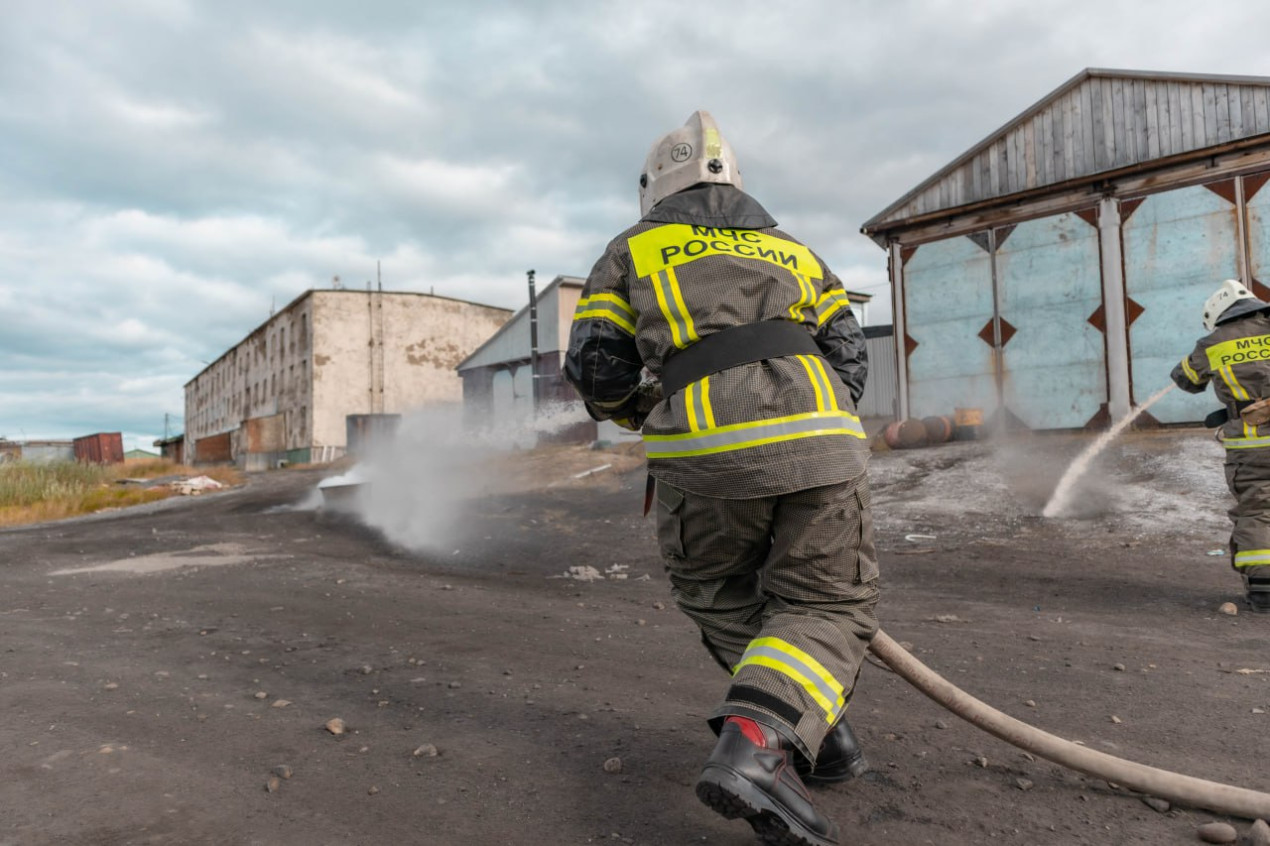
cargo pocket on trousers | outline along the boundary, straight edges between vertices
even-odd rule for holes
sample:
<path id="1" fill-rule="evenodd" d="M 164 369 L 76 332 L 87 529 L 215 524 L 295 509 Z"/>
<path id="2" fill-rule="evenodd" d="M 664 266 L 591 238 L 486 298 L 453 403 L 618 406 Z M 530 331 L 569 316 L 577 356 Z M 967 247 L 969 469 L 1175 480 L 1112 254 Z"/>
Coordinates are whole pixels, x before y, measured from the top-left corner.
<path id="1" fill-rule="evenodd" d="M 660 549 L 664 559 L 682 560 L 685 556 L 683 537 L 683 516 L 685 496 L 682 491 L 659 480 L 656 486 L 657 506 L 657 532 Z"/>
<path id="2" fill-rule="evenodd" d="M 871 498 L 867 489 L 857 489 L 855 495 L 859 517 L 859 529 L 860 535 L 857 553 L 857 584 L 866 584 L 878 580 L 880 573 L 875 546 L 873 521 L 871 509 Z"/>

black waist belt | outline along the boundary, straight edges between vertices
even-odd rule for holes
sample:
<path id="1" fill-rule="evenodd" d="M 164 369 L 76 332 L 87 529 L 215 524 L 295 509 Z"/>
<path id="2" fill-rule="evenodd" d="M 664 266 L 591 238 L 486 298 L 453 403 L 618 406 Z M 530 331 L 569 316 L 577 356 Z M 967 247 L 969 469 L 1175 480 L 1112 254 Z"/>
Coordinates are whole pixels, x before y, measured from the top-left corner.
<path id="1" fill-rule="evenodd" d="M 1206 416 L 1204 421 L 1206 428 L 1217 428 L 1234 419 L 1238 418 L 1243 410 L 1257 400 L 1231 400 L 1226 407 L 1213 412 Z"/>
<path id="2" fill-rule="evenodd" d="M 661 377 L 663 396 L 669 397 L 689 384 L 712 374 L 755 361 L 802 354 L 819 355 L 821 351 L 806 326 L 787 320 L 771 320 L 732 327 L 707 336 L 696 343 L 674 354 L 663 363 Z"/>

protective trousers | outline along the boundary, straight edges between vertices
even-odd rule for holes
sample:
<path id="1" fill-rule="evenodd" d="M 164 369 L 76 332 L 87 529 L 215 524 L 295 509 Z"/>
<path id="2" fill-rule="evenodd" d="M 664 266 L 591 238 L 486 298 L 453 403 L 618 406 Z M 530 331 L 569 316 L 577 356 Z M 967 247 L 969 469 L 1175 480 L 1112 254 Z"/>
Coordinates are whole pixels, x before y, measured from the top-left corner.
<path id="1" fill-rule="evenodd" d="M 657 518 L 659 542 L 677 605 L 699 626 L 706 649 L 734 676 L 727 695 L 710 720 L 716 730 L 727 715 L 745 716 L 776 727 L 812 762 L 826 734 L 842 714 L 853 690 L 868 642 L 877 630 L 878 577 L 867 476 L 850 481 L 771 497 L 732 500 L 696 495 L 659 482 Z"/>
<path id="2" fill-rule="evenodd" d="M 1248 592 L 1270 592 L 1270 448 L 1226 450 L 1225 474 L 1228 486 L 1236 501 L 1228 513 L 1233 524 L 1230 545 L 1233 565 L 1243 578 Z"/>

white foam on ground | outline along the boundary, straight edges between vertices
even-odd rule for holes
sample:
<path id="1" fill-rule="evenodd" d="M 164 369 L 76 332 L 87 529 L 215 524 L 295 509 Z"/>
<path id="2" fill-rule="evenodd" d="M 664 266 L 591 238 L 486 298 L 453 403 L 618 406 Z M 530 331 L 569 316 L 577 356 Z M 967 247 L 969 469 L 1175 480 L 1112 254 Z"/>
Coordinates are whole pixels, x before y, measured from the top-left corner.
<path id="1" fill-rule="evenodd" d="M 1038 518 L 1061 473 L 1095 437 L 1091 435 L 1040 434 L 951 443 L 912 450 L 898 450 L 874 455 L 868 471 L 875 491 L 874 514 L 878 527 L 903 532 L 919 531 L 924 519 L 942 524 L 958 519 L 960 531 L 997 530 L 1004 524 Z M 1170 432 L 1128 433 L 1116 438 L 1094 459 L 1072 488 L 1072 515 L 1049 522 L 1070 524 L 1082 531 L 1093 523 L 1144 535 L 1211 535 L 1217 546 L 1225 542 L 1230 527 L 1226 512 L 1232 503 L 1223 475 L 1224 448 L 1205 430 L 1178 430 Z"/>
<path id="2" fill-rule="evenodd" d="M 155 573 L 189 567 L 224 566 L 247 563 L 267 559 L 288 558 L 292 556 L 257 554 L 249 551 L 240 543 L 221 543 L 196 547 L 186 551 L 158 553 L 121 559 L 103 564 L 79 568 L 69 568 L 53 571 L 50 575 L 67 575 L 108 572 L 143 574 Z"/>

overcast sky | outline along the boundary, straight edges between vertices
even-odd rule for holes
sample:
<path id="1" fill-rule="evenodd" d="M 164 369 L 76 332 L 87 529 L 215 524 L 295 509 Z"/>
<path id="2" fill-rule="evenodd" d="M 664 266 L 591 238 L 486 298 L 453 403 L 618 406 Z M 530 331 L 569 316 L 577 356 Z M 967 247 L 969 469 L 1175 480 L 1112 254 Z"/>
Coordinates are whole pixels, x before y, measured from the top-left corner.
<path id="1" fill-rule="evenodd" d="M 1086 66 L 1270 76 L 1270 5 L 1262 0 L 1211 3 L 960 0 L 729 2 L 478 2 L 287 0 L 0 0 L 0 436 L 35 439 L 122 430 L 129 449 L 182 426 L 183 384 L 281 307 L 311 287 L 364 287 L 381 261 L 384 289 L 423 291 L 515 309 L 526 303 L 525 269 L 546 281 L 558 274 L 585 275 L 609 238 L 638 218 L 636 179 L 650 143 L 701 107 L 712 112 L 737 153 L 748 190 L 790 231 L 817 251 L 851 288 L 878 295 L 869 322 L 889 322 L 884 252 L 858 233 L 860 223 Z"/>

